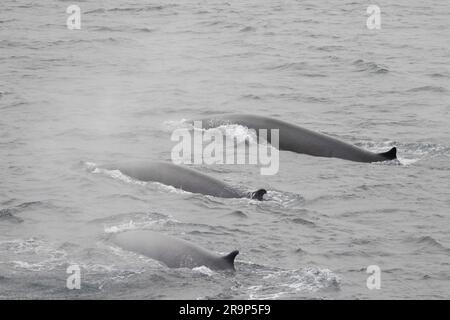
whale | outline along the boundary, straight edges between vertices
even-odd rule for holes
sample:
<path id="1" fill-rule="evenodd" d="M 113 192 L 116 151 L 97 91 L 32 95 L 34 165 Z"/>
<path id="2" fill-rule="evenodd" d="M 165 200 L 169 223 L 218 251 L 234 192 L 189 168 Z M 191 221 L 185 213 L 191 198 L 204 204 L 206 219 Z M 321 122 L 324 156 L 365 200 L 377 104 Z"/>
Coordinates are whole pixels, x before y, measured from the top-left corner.
<path id="1" fill-rule="evenodd" d="M 259 129 L 267 129 L 267 141 L 271 143 L 271 129 L 279 129 L 279 150 L 290 151 L 313 156 L 338 158 L 358 162 L 363 162 L 368 163 L 392 160 L 397 158 L 397 151 L 396 146 L 385 152 L 379 153 L 374 153 L 330 136 L 323 133 L 313 131 L 278 119 L 267 117 L 248 114 L 227 114 L 223 115 L 211 116 L 207 118 L 196 119 L 188 122 L 192 124 L 196 121 L 202 121 L 202 129 L 209 129 L 224 125 L 236 124 L 255 130 L 259 137 Z"/>
<path id="2" fill-rule="evenodd" d="M 128 251 L 131 251 L 158 261 L 170 268 L 191 268 L 205 266 L 212 270 L 228 270 L 235 271 L 234 260 L 239 253 L 238 249 L 222 256 L 207 250 L 192 243 L 185 240 L 166 235 L 149 230 L 131 230 L 114 234 L 110 239 L 114 244 Z"/>
<path id="3" fill-rule="evenodd" d="M 264 189 L 259 189 L 253 192 L 247 192 L 240 190 L 221 181 L 188 167 L 167 162 L 131 162 L 119 164 L 110 164 L 101 167 L 110 170 L 118 170 L 123 174 L 137 180 L 147 182 L 157 182 L 193 193 L 197 193 L 216 197 L 227 198 L 249 198 L 258 200 L 262 200 L 267 191 Z"/>

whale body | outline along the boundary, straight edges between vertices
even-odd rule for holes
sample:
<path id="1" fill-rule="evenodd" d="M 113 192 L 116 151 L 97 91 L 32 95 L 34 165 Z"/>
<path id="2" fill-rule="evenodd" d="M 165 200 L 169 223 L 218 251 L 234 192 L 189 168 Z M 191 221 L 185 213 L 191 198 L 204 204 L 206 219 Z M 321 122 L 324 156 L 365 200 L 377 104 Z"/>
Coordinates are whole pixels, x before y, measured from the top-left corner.
<path id="1" fill-rule="evenodd" d="M 386 152 L 380 153 L 374 153 L 342 141 L 322 133 L 312 131 L 284 121 L 272 118 L 260 116 L 243 114 L 235 114 L 231 115 L 220 115 L 211 117 L 204 119 L 199 119 L 194 121 L 202 121 L 202 126 L 205 130 L 223 125 L 235 124 L 247 127 L 256 130 L 259 135 L 259 129 L 267 129 L 267 139 L 270 144 L 271 140 L 270 129 L 279 129 L 279 149 L 315 156 L 324 157 L 331 157 L 360 162 L 376 162 L 396 159 L 396 146 Z"/>
<path id="2" fill-rule="evenodd" d="M 109 170 L 118 170 L 122 173 L 134 179 L 147 182 L 150 181 L 157 182 L 190 192 L 225 198 L 239 198 L 246 197 L 259 200 L 262 200 L 266 190 L 262 189 L 252 192 L 244 192 L 233 187 L 219 180 L 202 173 L 196 170 L 191 169 L 184 166 L 163 162 L 133 162 L 129 163 L 118 164 L 102 166 Z"/>
<path id="3" fill-rule="evenodd" d="M 126 250 L 135 252 L 163 263 L 170 268 L 192 268 L 205 266 L 213 270 L 235 270 L 234 263 L 235 258 L 240 252 L 235 250 L 226 255 L 221 256 L 193 244 L 187 241 L 148 230 L 133 230 L 127 231 L 113 235 L 111 239 L 113 243 Z"/>

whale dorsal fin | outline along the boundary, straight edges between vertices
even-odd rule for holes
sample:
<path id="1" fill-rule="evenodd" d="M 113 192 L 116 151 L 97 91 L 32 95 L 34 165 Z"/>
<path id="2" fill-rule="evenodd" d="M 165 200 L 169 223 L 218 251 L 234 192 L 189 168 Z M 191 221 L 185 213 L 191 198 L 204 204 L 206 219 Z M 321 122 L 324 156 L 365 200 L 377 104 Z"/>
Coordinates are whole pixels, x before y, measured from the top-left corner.
<path id="1" fill-rule="evenodd" d="M 265 194 L 268 192 L 264 189 L 259 189 L 256 191 L 251 193 L 251 197 L 252 199 L 256 199 L 262 201 L 263 199 L 264 194 Z"/>
<path id="2" fill-rule="evenodd" d="M 389 160 L 392 160 L 397 158 L 397 149 L 395 146 L 388 151 L 383 153 L 380 153 L 378 154 L 384 157 Z"/>
<path id="3" fill-rule="evenodd" d="M 231 267 L 232 265 L 234 270 L 234 262 L 235 258 L 239 253 L 239 251 L 237 250 L 235 250 L 231 252 L 222 258 L 228 263 L 231 264 Z"/>

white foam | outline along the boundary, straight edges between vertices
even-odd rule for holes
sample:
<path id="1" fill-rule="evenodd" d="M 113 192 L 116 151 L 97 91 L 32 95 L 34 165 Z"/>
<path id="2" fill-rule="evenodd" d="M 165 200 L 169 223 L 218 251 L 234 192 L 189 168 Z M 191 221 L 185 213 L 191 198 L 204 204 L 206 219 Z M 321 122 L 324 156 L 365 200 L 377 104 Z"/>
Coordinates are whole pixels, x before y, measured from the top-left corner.
<path id="1" fill-rule="evenodd" d="M 402 165 L 407 166 L 408 166 L 420 160 L 419 158 L 412 159 L 402 158 L 398 157 L 398 160 Z"/>
<path id="2" fill-rule="evenodd" d="M 170 222 L 171 223 L 179 223 L 179 221 L 175 219 L 171 218 L 166 218 L 168 219 L 163 219 L 148 221 L 149 220 L 137 222 L 131 220 L 128 222 L 116 225 L 109 226 L 105 226 L 104 228 L 104 232 L 109 234 L 121 232 L 129 230 L 142 229 L 147 229 L 150 227 L 157 225 L 164 225 Z"/>
<path id="3" fill-rule="evenodd" d="M 196 267 L 192 269 L 193 271 L 198 272 L 202 274 L 204 274 L 208 276 L 211 276 L 215 274 L 215 272 L 207 267 L 205 266 L 199 266 L 201 267 Z"/>
<path id="4" fill-rule="evenodd" d="M 248 287 L 249 292 L 250 291 L 249 295 L 249 299 L 252 300 L 272 300 L 281 298 L 287 294 L 288 294 L 288 292 L 280 291 L 281 292 L 267 293 L 263 293 L 259 292 L 264 289 L 262 285 L 258 285 L 256 286 L 252 286 Z"/>
<path id="5" fill-rule="evenodd" d="M 266 196 L 265 194 L 265 199 L 269 201 L 272 201 L 281 206 L 287 208 L 292 208 L 298 206 L 302 206 L 304 203 L 305 199 L 301 195 L 293 193 L 276 191 L 277 190 L 268 190 Z"/>
<path id="6" fill-rule="evenodd" d="M 190 126 L 187 121 L 187 119 L 184 119 L 184 118 L 180 120 L 168 120 L 163 122 L 163 123 L 167 130 L 173 131 L 174 130 L 181 127 L 188 127 Z"/>
<path id="7" fill-rule="evenodd" d="M 54 248 L 48 244 L 33 238 L 29 239 L 19 239 L 0 242 L 0 247 L 5 246 L 8 251 L 14 254 L 13 260 L 8 261 L 4 261 L 4 263 L 11 263 L 16 268 L 27 269 L 25 270 L 36 271 L 51 270 L 66 263 L 67 252 Z M 32 261 L 37 260 L 39 261 Z"/>
<path id="8" fill-rule="evenodd" d="M 104 232 L 107 233 L 116 233 L 121 232 L 127 230 L 132 230 L 137 228 L 135 224 L 131 219 L 129 222 L 124 224 L 106 227 L 104 228 Z"/>
<path id="9" fill-rule="evenodd" d="M 113 178 L 127 183 L 140 185 L 142 186 L 146 186 L 147 182 L 136 180 L 128 176 L 123 174 L 120 170 L 109 170 L 101 168 L 97 168 L 92 172 L 95 173 L 100 173 L 104 174 Z"/>
<path id="10" fill-rule="evenodd" d="M 316 292 L 325 288 L 338 288 L 340 284 L 340 278 L 329 269 L 322 269 L 314 267 L 305 267 L 305 268 L 293 270 L 284 270 L 272 272 L 262 277 L 264 283 L 260 285 L 256 285 L 248 287 L 250 299 L 273 299 L 292 294 L 297 294 L 300 292 Z"/>

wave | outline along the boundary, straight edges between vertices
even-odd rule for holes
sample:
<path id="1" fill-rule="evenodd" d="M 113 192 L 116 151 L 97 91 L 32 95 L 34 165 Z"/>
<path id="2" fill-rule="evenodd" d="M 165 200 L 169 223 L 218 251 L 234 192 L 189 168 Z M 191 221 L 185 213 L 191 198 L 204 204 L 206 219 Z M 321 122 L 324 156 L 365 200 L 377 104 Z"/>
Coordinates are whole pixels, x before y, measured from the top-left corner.
<path id="1" fill-rule="evenodd" d="M 131 29 L 125 26 L 110 27 L 106 26 L 98 26 L 96 27 L 92 27 L 93 32 L 94 31 L 105 32 L 143 32 L 148 33 L 153 32 L 157 29 L 152 29 L 147 27 L 137 28 L 131 28 Z"/>
<path id="2" fill-rule="evenodd" d="M 98 8 L 91 10 L 85 12 L 84 14 L 99 14 L 111 12 L 113 13 L 116 12 L 122 13 L 125 12 L 130 12 L 134 13 L 141 12 L 162 11 L 169 8 L 173 8 L 179 6 L 176 4 L 168 4 L 164 5 L 149 5 L 143 6 L 129 7 L 125 7 L 103 8 Z M 176 14 L 176 11 L 172 13 Z"/>
<path id="3" fill-rule="evenodd" d="M 158 219 L 152 220 L 147 217 L 144 219 L 139 219 L 136 221 L 132 219 L 126 222 L 118 223 L 104 227 L 104 232 L 107 234 L 119 233 L 125 231 L 130 230 L 154 228 L 156 226 L 160 227 L 161 226 L 169 224 L 180 223 L 176 220 L 168 217 L 163 219 Z"/>
<path id="4" fill-rule="evenodd" d="M 247 26 L 238 31 L 243 32 L 251 32 L 256 31 L 256 28 L 249 26 Z"/>
<path id="5" fill-rule="evenodd" d="M 7 209 L 1 209 L 0 212 L 0 221 L 7 221 L 15 223 L 20 223 L 24 221 L 22 218 L 15 216 L 9 208 L 5 208 Z"/>
<path id="6" fill-rule="evenodd" d="M 323 269 L 315 267 L 304 267 L 304 268 L 292 270 L 282 270 L 256 271 L 260 276 L 260 283 L 247 287 L 246 289 L 249 299 L 274 299 L 295 297 L 302 293 L 315 292 L 323 290 L 340 290 L 341 278 L 329 269 Z"/>
<path id="7" fill-rule="evenodd" d="M 98 9 L 89 10 L 83 13 L 85 14 L 100 13 L 105 13 L 106 11 L 106 9 L 102 8 L 96 8 Z"/>
<path id="8" fill-rule="evenodd" d="M 100 26 L 93 26 L 89 29 L 93 29 L 91 30 L 96 31 L 115 32 L 119 32 L 124 30 L 124 28 L 119 26 L 118 27 Z"/>
<path id="9" fill-rule="evenodd" d="M 430 77 L 435 78 L 444 78 L 449 77 L 448 73 L 447 75 L 442 73 L 431 73 L 433 74 L 428 74 Z"/>
<path id="10" fill-rule="evenodd" d="M 248 218 L 248 215 L 244 212 L 240 210 L 235 210 L 231 212 L 224 215 L 224 216 L 228 217 L 239 218 L 244 218 L 244 219 Z"/>
<path id="11" fill-rule="evenodd" d="M 145 186 L 148 184 L 147 182 L 136 180 L 128 176 L 123 174 L 120 170 L 112 170 L 106 169 L 99 167 L 95 163 L 91 162 L 85 162 L 86 167 L 91 173 L 98 174 L 98 173 L 103 174 L 117 180 L 130 184 L 135 184 Z"/>
<path id="12" fill-rule="evenodd" d="M 0 209 L 0 216 L 5 215 L 21 212 L 22 210 L 37 204 L 41 204 L 41 202 L 37 201 L 35 202 L 26 202 L 12 207 Z"/>
<path id="13" fill-rule="evenodd" d="M 236 139 L 238 144 L 245 143 L 255 143 L 258 141 L 256 131 L 244 126 L 240 125 L 232 124 L 220 125 L 216 127 L 205 129 L 201 127 L 197 127 L 193 124 L 188 122 L 186 119 L 183 119 L 179 121 L 166 121 L 165 123 L 166 127 L 171 127 L 171 129 L 183 128 L 196 130 L 205 133 L 212 135 L 210 136 L 220 135 L 232 139 Z"/>
<path id="14" fill-rule="evenodd" d="M 147 5 L 149 6 L 139 7 L 120 7 L 108 9 L 105 11 L 110 12 L 133 12 L 152 11 L 159 11 L 169 7 L 169 6 L 159 5 Z M 176 5 L 171 5 L 171 6 L 175 6 Z"/>
<path id="15" fill-rule="evenodd" d="M 176 129 L 187 128 L 192 128 L 192 124 L 191 126 L 188 122 L 188 119 L 184 119 L 184 118 L 180 120 L 167 120 L 163 122 L 164 128 L 165 128 L 167 132 L 171 132 Z"/>
<path id="16" fill-rule="evenodd" d="M 259 95 L 251 94 L 245 94 L 240 97 L 243 99 L 256 100 L 260 100 L 262 99 Z"/>
<path id="17" fill-rule="evenodd" d="M 389 72 L 389 68 L 386 66 L 369 61 L 365 61 L 362 59 L 358 59 L 353 62 L 353 66 L 354 65 L 358 68 L 357 72 L 364 72 L 364 71 L 375 74 L 384 74 Z"/>
<path id="18" fill-rule="evenodd" d="M 21 203 L 17 205 L 5 208 L 0 209 L 0 220 L 4 220 L 15 223 L 20 223 L 24 221 L 22 218 L 16 216 L 16 215 L 24 212 L 31 209 L 34 209 L 42 207 L 49 207 L 49 204 L 45 202 L 39 201 L 30 201 L 32 202 L 27 202 Z"/>
<path id="19" fill-rule="evenodd" d="M 326 46 L 312 47 L 320 51 L 331 52 L 339 51 L 340 50 L 344 50 L 346 47 L 338 45 L 324 45 Z"/>
<path id="20" fill-rule="evenodd" d="M 419 237 L 413 237 L 409 239 L 408 238 L 408 243 L 412 243 L 418 246 L 417 249 L 419 251 L 425 251 L 435 249 L 442 251 L 446 253 L 450 253 L 450 248 L 445 246 L 439 242 L 439 241 L 434 238 L 430 236 L 423 236 Z"/>
<path id="21" fill-rule="evenodd" d="M 301 73 L 301 75 L 306 77 L 313 78 L 322 78 L 329 77 L 325 74 L 317 73 Z M 313 102 L 320 102 L 327 101 L 326 99 L 320 98 L 310 97 L 309 100 Z"/>
<path id="22" fill-rule="evenodd" d="M 4 258 L 2 259 L 4 263 L 10 264 L 17 269 L 25 269 L 31 271 L 44 271 L 53 270 L 67 263 L 67 255 L 66 251 L 59 248 L 56 248 L 41 240 L 34 238 L 27 239 L 20 239 L 4 241 L 0 241 L 0 252 L 3 257 L 9 257 L 9 261 Z"/>
<path id="23" fill-rule="evenodd" d="M 17 20 L 18 19 L 7 19 L 5 20 L 0 20 L 0 24 L 4 23 L 13 22 Z"/>
<path id="24" fill-rule="evenodd" d="M 448 91 L 447 89 L 443 87 L 437 86 L 427 85 L 429 86 L 425 86 L 417 87 L 406 90 L 406 92 L 430 92 L 441 93 L 445 93 Z"/>
<path id="25" fill-rule="evenodd" d="M 97 42 L 100 43 L 116 43 L 121 40 L 118 38 L 108 37 L 104 37 L 106 38 L 101 38 L 81 39 L 61 40 L 57 40 L 46 43 L 50 46 L 68 45 L 72 46 L 83 43 L 90 44 Z"/>
<path id="26" fill-rule="evenodd" d="M 274 66 L 273 67 L 269 67 L 270 70 L 305 70 L 308 65 L 306 62 L 287 62 L 289 63 L 285 63 Z"/>
<path id="27" fill-rule="evenodd" d="M 26 46 L 26 44 L 18 41 L 14 41 L 3 39 L 4 40 L 0 40 L 0 47 L 6 48 L 13 47 L 11 48 L 17 47 Z"/>
<path id="28" fill-rule="evenodd" d="M 315 226 L 317 225 L 313 222 L 299 217 L 295 217 L 295 218 L 290 219 L 290 221 L 296 224 L 300 224 L 308 226 Z M 304 250 L 299 249 L 302 251 Z"/>
<path id="29" fill-rule="evenodd" d="M 174 221 L 171 215 L 169 215 L 157 212 L 129 212 L 117 214 L 102 218 L 98 218 L 90 220 L 89 223 L 99 224 L 97 223 L 106 224 L 111 224 L 111 225 L 124 223 L 125 220 L 126 222 L 131 221 Z"/>
<path id="30" fill-rule="evenodd" d="M 376 142 L 368 141 L 360 142 L 354 144 L 358 146 L 376 153 L 384 152 L 389 149 L 395 146 L 397 147 L 397 159 L 382 162 L 372 163 L 375 165 L 402 165 L 407 166 L 422 160 L 429 159 L 438 156 L 450 154 L 450 147 L 443 145 L 423 142 L 415 143 L 399 143 L 395 141 Z"/>
<path id="31" fill-rule="evenodd" d="M 132 31 L 135 32 L 142 32 L 146 33 L 155 32 L 156 30 L 157 29 L 153 29 L 146 27 L 142 27 L 140 28 L 133 28 Z"/>
<path id="32" fill-rule="evenodd" d="M 234 215 L 244 217 L 245 213 L 243 214 L 242 209 L 255 207 L 264 212 L 270 212 L 279 214 L 283 214 L 279 209 L 287 210 L 303 208 L 305 201 L 304 197 L 298 194 L 268 189 L 263 201 L 247 198 L 222 198 L 198 194 L 193 194 L 192 199 L 197 201 L 197 205 L 209 209 L 216 209 L 221 207 L 225 208 L 232 207 L 237 207 L 241 209 L 237 212 L 233 212 L 226 215 Z M 244 186 L 237 186 L 237 189 L 244 190 Z"/>
<path id="33" fill-rule="evenodd" d="M 268 207 L 272 206 L 288 209 L 292 209 L 304 207 L 305 199 L 301 194 L 275 190 L 268 190 L 266 195 L 264 197 L 265 201 L 258 203 L 259 207 Z"/>

